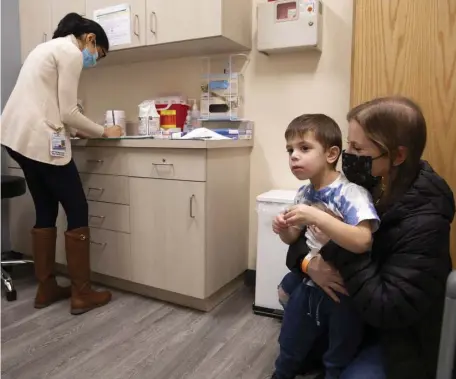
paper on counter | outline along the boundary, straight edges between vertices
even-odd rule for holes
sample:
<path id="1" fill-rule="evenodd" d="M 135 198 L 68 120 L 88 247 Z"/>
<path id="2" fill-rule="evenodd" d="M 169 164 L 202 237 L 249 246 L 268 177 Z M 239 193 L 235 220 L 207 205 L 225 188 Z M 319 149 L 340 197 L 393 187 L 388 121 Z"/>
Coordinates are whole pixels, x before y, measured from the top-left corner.
<path id="1" fill-rule="evenodd" d="M 182 139 L 201 139 L 220 140 L 230 140 L 230 138 L 219 134 L 209 129 L 202 127 L 200 127 L 190 132 L 181 138 Z"/>
<path id="2" fill-rule="evenodd" d="M 129 3 L 108 7 L 94 11 L 94 21 L 100 24 L 107 34 L 111 47 L 120 45 L 131 44 L 131 12 Z"/>

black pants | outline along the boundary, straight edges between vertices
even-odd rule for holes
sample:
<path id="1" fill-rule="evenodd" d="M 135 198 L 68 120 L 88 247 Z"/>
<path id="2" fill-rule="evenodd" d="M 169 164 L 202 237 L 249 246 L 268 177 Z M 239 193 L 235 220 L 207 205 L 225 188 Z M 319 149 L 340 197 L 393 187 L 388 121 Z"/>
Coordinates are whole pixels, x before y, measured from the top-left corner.
<path id="1" fill-rule="evenodd" d="M 67 216 L 68 230 L 71 230 L 88 226 L 88 205 L 80 177 L 73 159 L 67 165 L 61 166 L 52 165 L 32 160 L 6 147 L 7 152 L 19 165 L 23 171 L 30 192 L 34 202 L 36 213 L 36 219 L 35 228 L 48 228 L 55 227 L 58 214 L 58 206 L 60 202 Z"/>

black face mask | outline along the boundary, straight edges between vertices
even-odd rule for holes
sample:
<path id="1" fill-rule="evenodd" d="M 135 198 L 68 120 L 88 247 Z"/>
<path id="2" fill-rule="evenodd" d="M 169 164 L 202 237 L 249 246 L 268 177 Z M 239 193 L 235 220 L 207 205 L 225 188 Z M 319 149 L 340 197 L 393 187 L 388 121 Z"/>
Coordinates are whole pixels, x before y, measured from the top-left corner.
<path id="1" fill-rule="evenodd" d="M 353 154 L 347 153 L 343 150 L 342 157 L 342 165 L 343 171 L 348 180 L 367 189 L 369 191 L 375 188 L 381 181 L 381 177 L 377 177 L 372 175 L 372 162 L 377 159 L 383 156 L 384 154 L 374 158 L 370 156 L 360 156 Z"/>

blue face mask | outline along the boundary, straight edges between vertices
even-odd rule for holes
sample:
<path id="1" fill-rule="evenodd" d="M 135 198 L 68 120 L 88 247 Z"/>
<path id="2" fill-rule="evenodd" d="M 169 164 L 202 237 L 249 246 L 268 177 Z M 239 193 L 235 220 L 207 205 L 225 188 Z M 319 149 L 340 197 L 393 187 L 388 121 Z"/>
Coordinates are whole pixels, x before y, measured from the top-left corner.
<path id="1" fill-rule="evenodd" d="M 95 54 L 93 54 L 86 48 L 82 51 L 83 57 L 83 67 L 86 68 L 93 67 L 96 65 L 98 57 L 98 53 L 96 50 Z"/>

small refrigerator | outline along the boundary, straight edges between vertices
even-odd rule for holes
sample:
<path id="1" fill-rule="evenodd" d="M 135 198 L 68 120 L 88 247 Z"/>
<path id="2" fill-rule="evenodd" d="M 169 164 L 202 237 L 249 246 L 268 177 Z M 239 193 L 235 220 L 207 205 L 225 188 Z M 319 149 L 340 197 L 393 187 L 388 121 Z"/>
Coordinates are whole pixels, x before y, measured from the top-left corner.
<path id="1" fill-rule="evenodd" d="M 296 191 L 284 190 L 272 190 L 257 196 L 256 206 L 258 217 L 257 252 L 256 275 L 255 300 L 253 306 L 253 310 L 255 314 L 279 318 L 283 316 L 283 309 L 278 300 L 277 292 L 277 288 L 282 279 L 289 271 L 286 265 L 286 255 L 289 247 L 279 239 L 281 238 L 272 231 L 272 222 L 275 216 L 293 205 Z"/>

